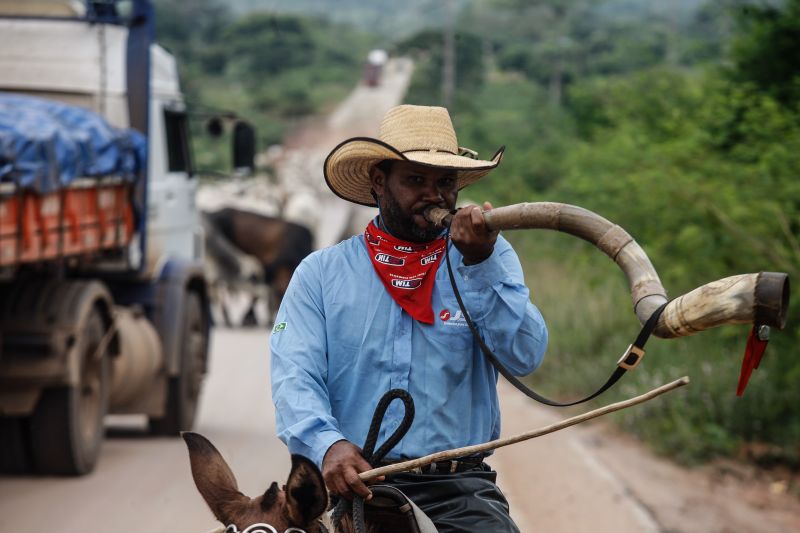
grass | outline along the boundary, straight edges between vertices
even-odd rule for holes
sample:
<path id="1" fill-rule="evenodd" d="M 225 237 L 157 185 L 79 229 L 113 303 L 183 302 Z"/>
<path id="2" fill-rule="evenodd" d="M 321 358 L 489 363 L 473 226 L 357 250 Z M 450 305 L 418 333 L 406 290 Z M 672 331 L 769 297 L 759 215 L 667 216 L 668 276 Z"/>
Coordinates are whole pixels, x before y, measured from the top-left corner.
<path id="1" fill-rule="evenodd" d="M 693 380 L 689 386 L 653 401 L 612 415 L 614 422 L 643 440 L 657 452 L 688 465 L 704 462 L 715 457 L 739 457 L 797 468 L 800 464 L 800 422 L 793 414 L 799 404 L 795 377 L 785 370 L 791 367 L 792 343 L 777 332 L 760 368 L 754 372 L 744 398 L 735 397 L 735 391 L 749 326 L 737 324 L 678 339 L 649 339 L 646 358 L 636 370 L 627 374 L 609 391 L 585 407 L 595 407 L 637 395 L 685 375 Z M 612 372 L 621 353 L 635 339 L 640 327 L 634 315 L 626 281 L 616 265 L 589 245 L 571 237 L 543 231 L 505 232 L 520 256 L 534 302 L 544 315 L 550 334 L 550 344 L 543 366 L 527 380 L 536 390 L 557 400 L 575 399 L 593 393 Z M 753 443 L 768 443 L 764 453 L 752 457 Z"/>

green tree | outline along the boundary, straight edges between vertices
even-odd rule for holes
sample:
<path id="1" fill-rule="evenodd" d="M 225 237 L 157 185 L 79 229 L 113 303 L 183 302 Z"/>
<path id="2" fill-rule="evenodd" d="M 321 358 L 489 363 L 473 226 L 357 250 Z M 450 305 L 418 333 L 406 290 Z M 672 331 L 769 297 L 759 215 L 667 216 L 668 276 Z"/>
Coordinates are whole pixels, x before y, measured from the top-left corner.
<path id="1" fill-rule="evenodd" d="M 266 13 L 255 13 L 238 20 L 226 28 L 223 35 L 228 47 L 228 57 L 237 76 L 258 83 L 264 79 L 294 68 L 311 64 L 315 53 L 315 43 L 305 20 L 295 16 Z"/>
<path id="2" fill-rule="evenodd" d="M 743 34 L 734 44 L 732 56 L 734 61 L 733 74 L 737 80 L 753 82 L 758 88 L 770 93 L 782 102 L 787 104 L 796 103 L 800 94 L 800 0 L 787 0 L 781 5 L 752 5 L 745 3 L 738 12 L 738 21 Z"/>
<path id="3" fill-rule="evenodd" d="M 491 37 L 499 68 L 455 115 L 461 143 L 486 152 L 503 141 L 509 146 L 501 168 L 466 192 L 475 200 L 490 199 L 501 205 L 541 199 L 582 205 L 625 227 L 645 248 L 671 295 L 679 295 L 709 281 L 734 274 L 770 270 L 800 277 L 800 110 L 796 90 L 800 46 L 795 44 L 796 0 L 741 11 L 736 34 L 732 33 L 729 1 L 670 17 L 618 16 L 621 2 L 597 2 L 584 18 L 573 19 L 566 28 L 575 46 L 566 69 L 564 106 L 547 106 L 552 64 L 545 45 L 552 38 L 531 19 L 538 3 L 508 2 L 488 19 L 491 25 L 514 17 L 505 34 Z M 792 301 L 787 329 L 773 334 L 770 348 L 743 399 L 733 396 L 747 329 L 730 326 L 679 341 L 653 342 L 645 365 L 611 395 L 626 396 L 688 372 L 694 384 L 681 396 L 622 415 L 621 423 L 660 450 L 688 463 L 740 452 L 750 442 L 769 443 L 770 459 L 799 464 L 800 423 L 798 419 L 800 364 L 794 356 L 800 337 L 800 301 Z M 636 330 L 617 270 L 605 271 L 598 253 L 549 235 L 511 232 L 523 259 L 535 300 L 540 304 L 552 330 L 550 362 L 532 379 L 562 398 L 596 387 L 597 361 L 612 361 Z"/>
<path id="4" fill-rule="evenodd" d="M 441 31 L 433 30 L 426 30 L 398 43 L 395 47 L 395 53 L 415 57 L 417 64 L 417 71 L 406 99 L 409 103 L 430 105 L 441 105 L 442 91 L 443 47 L 443 36 Z M 456 103 L 452 111 L 456 111 L 468 96 L 476 91 L 484 81 L 483 66 L 480 59 L 482 52 L 482 43 L 479 37 L 471 33 L 457 32 L 455 38 Z"/>

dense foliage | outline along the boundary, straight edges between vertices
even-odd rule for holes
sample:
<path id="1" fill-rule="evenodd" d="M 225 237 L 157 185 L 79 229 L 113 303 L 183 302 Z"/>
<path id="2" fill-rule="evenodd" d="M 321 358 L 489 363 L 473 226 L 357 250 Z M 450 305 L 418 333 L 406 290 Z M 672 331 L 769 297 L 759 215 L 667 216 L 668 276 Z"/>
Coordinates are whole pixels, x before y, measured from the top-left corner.
<path id="1" fill-rule="evenodd" d="M 743 272 L 784 271 L 797 281 L 800 271 L 800 40 L 800 2 L 713 2 L 694 10 L 635 20 L 610 17 L 599 2 L 532 2 L 497 0 L 465 13 L 459 43 L 482 42 L 484 77 L 468 76 L 459 87 L 454 113 L 461 145 L 477 148 L 488 157 L 500 143 L 508 145 L 507 156 L 497 173 L 464 193 L 475 199 L 488 198 L 502 205 L 538 199 L 584 205 L 623 226 L 645 247 L 670 294 L 676 296 L 712 280 Z M 687 373 L 694 383 L 683 392 L 620 415 L 620 423 L 648 440 L 660 450 L 687 462 L 759 449 L 758 460 L 800 464 L 800 364 L 798 354 L 800 301 L 795 297 L 786 331 L 773 331 L 773 340 L 743 399 L 734 395 L 748 328 L 731 326 L 682 340 L 652 341 L 646 362 L 611 395 L 627 396 Z M 530 232 L 510 235 L 522 253 L 535 302 L 542 308 L 551 330 L 550 358 L 531 381 L 556 397 L 570 398 L 597 388 L 638 330 L 622 275 L 603 255 L 569 237 Z M 441 101 L 428 78 L 414 82 L 408 101 Z M 420 59 L 419 73 L 435 71 L 442 52 L 435 47 Z"/>
<path id="2" fill-rule="evenodd" d="M 441 0 L 407 0 L 400 2 L 393 0 L 371 0 L 367 3 L 363 0 L 229 0 L 232 8 L 245 12 L 268 8 L 277 12 L 299 14 L 316 17 L 325 17 L 337 23 L 342 23 L 368 31 L 379 38 L 378 44 L 384 46 L 393 40 L 405 37 L 425 28 L 434 27 L 441 27 L 445 12 L 445 2 Z M 471 3 L 476 0 L 453 0 L 457 4 L 462 5 Z"/>
<path id="3" fill-rule="evenodd" d="M 618 223 L 635 236 L 648 253 L 673 297 L 717 278 L 761 270 L 786 271 L 797 281 L 800 271 L 800 0 L 457 0 L 456 94 L 451 108 L 461 143 L 488 157 L 503 143 L 508 153 L 499 170 L 463 194 L 502 205 L 526 201 L 549 200 L 582 205 Z M 369 44 L 383 46 L 393 39 L 392 52 L 416 58 L 415 76 L 406 101 L 436 105 L 441 99 L 443 1 L 419 0 L 405 3 L 314 0 L 270 1 L 271 12 L 258 11 L 259 0 L 171 2 L 157 0 L 160 40 L 178 55 L 193 111 L 231 109 L 257 124 L 262 147 L 278 140 L 294 122 L 339 100 L 356 82 Z M 646 361 L 600 402 L 631 395 L 688 373 L 694 383 L 669 397 L 624 412 L 616 420 L 660 450 L 686 462 L 759 450 L 756 459 L 800 465 L 800 362 L 798 358 L 800 299 L 794 298 L 786 331 L 773 331 L 773 340 L 743 399 L 734 395 L 748 328 L 729 326 L 680 340 L 651 340 Z M 574 238 L 540 232 L 509 233 L 523 260 L 534 299 L 545 315 L 552 333 L 548 359 L 531 381 L 557 398 L 575 397 L 596 388 L 638 331 L 623 276 L 605 256 Z M 369 36 L 299 12 L 350 21 L 376 33 Z M 208 141 L 198 152 L 203 166 L 218 165 L 220 155 Z"/>
<path id="4" fill-rule="evenodd" d="M 202 128 L 209 116 L 228 112 L 244 118 L 256 126 L 260 148 L 279 143 L 287 131 L 302 118 L 325 111 L 345 96 L 358 76 L 368 49 L 369 37 L 352 29 L 336 25 L 326 20 L 262 11 L 239 15 L 232 14 L 224 3 L 214 0 L 197 0 L 190 2 L 173 2 L 157 0 L 157 36 L 160 43 L 176 54 L 194 122 L 196 144 L 195 155 L 201 168 L 228 169 L 228 138 L 212 139 L 202 134 Z"/>

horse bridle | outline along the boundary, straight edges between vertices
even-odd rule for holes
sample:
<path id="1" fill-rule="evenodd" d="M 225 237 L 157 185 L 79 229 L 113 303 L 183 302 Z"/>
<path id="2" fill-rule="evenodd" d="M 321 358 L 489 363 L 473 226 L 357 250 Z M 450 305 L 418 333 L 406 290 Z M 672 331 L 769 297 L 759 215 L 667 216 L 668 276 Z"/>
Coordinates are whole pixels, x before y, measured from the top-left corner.
<path id="1" fill-rule="evenodd" d="M 241 531 L 233 524 L 228 525 L 224 531 L 224 533 L 279 533 L 274 526 L 264 523 L 257 523 L 249 526 Z M 298 528 L 290 527 L 285 530 L 284 533 L 306 533 L 305 530 Z"/>
<path id="2" fill-rule="evenodd" d="M 240 531 L 235 524 L 228 525 L 224 531 L 224 533 L 279 533 L 275 527 L 269 524 L 263 523 L 255 523 L 245 528 L 244 530 Z M 307 533 L 306 531 L 300 528 L 290 527 L 284 530 L 284 533 Z M 320 533 L 328 533 L 328 530 L 322 522 L 320 522 Z"/>

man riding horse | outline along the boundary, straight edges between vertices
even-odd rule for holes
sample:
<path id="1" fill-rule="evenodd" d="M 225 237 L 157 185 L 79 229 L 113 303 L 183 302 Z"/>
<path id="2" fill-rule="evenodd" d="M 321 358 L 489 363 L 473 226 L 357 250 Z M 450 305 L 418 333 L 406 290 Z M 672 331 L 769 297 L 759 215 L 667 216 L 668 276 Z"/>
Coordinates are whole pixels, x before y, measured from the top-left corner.
<path id="1" fill-rule="evenodd" d="M 460 311 L 442 259 L 446 246 L 455 270 L 459 291 L 483 338 L 504 365 L 517 375 L 528 375 L 541 363 L 547 343 L 547 331 L 542 316 L 530 301 L 519 259 L 507 240 L 487 228 L 480 206 L 467 206 L 455 212 L 448 234 L 426 220 L 423 212 L 431 206 L 454 209 L 459 190 L 485 176 L 501 162 L 502 148 L 489 160 L 479 160 L 474 152 L 460 148 L 446 108 L 402 105 L 391 109 L 383 119 L 379 138 L 354 138 L 343 142 L 329 154 L 324 167 L 326 181 L 335 194 L 348 201 L 380 209 L 362 234 L 307 256 L 295 272 L 278 313 L 270 343 L 272 355 L 272 389 L 278 434 L 292 453 L 304 455 L 320 466 L 329 491 L 344 498 L 371 497 L 370 489 L 357 476 L 371 467 L 358 448 L 367 435 L 373 410 L 384 392 L 395 388 L 408 389 L 416 404 L 416 420 L 402 440 L 385 458 L 393 462 L 496 439 L 500 432 L 500 414 L 496 386 L 497 372 L 481 352 Z M 509 516 L 507 501 L 495 484 L 496 475 L 480 456 L 432 464 L 420 472 L 396 474 L 382 481 L 400 489 L 431 518 L 439 531 L 519 531 Z M 400 405 L 389 406 L 379 441 L 392 432 L 404 415 Z"/>

